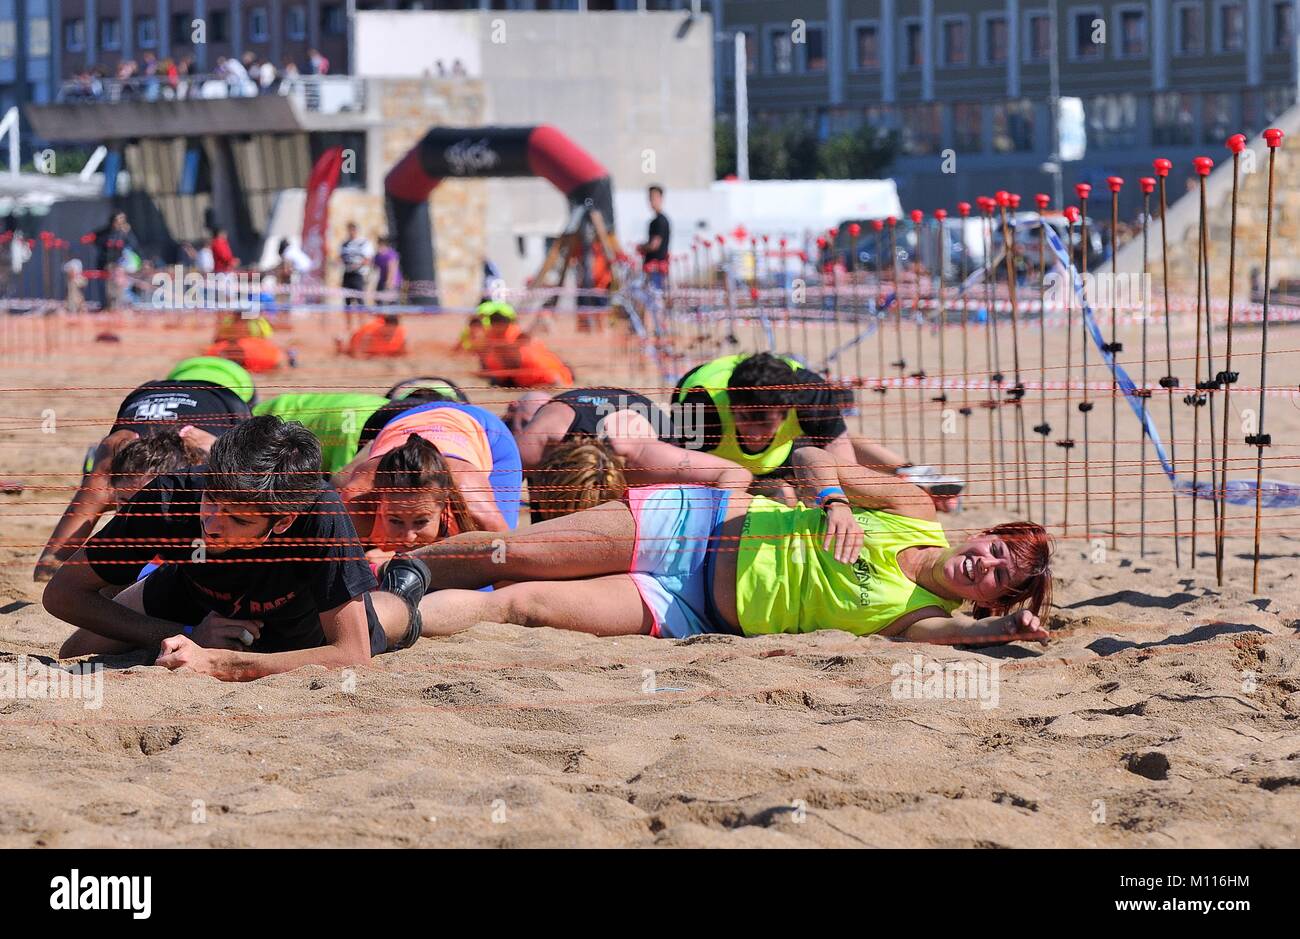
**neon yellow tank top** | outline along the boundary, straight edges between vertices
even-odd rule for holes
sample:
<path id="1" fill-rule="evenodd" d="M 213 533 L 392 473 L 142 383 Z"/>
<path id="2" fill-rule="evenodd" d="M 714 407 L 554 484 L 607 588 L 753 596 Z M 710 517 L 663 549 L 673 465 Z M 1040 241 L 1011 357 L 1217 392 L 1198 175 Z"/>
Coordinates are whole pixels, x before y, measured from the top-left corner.
<path id="1" fill-rule="evenodd" d="M 730 404 L 728 386 L 732 374 L 744 355 L 732 355 L 718 358 L 698 368 L 683 385 L 678 402 L 684 402 L 687 392 L 698 388 L 708 394 L 717 410 L 721 426 L 721 437 L 718 446 L 710 452 L 714 455 L 741 465 L 757 476 L 770 474 L 782 465 L 790 453 L 793 441 L 803 435 L 795 409 L 791 408 L 768 447 L 760 453 L 749 453 L 740 448 Z M 795 369 L 803 367 L 795 360 L 787 358 L 787 362 Z"/>
<path id="2" fill-rule="evenodd" d="M 853 514 L 865 533 L 865 543 L 859 560 L 852 566 L 840 563 L 821 547 L 825 529 L 825 512 L 815 508 L 791 508 L 757 495 L 752 501 L 746 517 L 737 560 L 737 604 L 739 623 L 745 635 L 808 632 L 821 629 L 838 629 L 862 636 L 877 632 L 907 613 L 926 607 L 938 607 L 951 614 L 962 602 L 941 598 L 907 579 L 895 557 L 901 549 L 917 546 L 950 546 L 939 523 L 904 517 L 880 510 L 855 509 Z"/>
<path id="3" fill-rule="evenodd" d="M 274 415 L 286 421 L 296 421 L 302 424 L 316 436 L 321 445 L 323 472 L 333 473 L 347 465 L 357 454 L 360 435 L 368 419 L 381 407 L 390 403 L 387 398 L 377 395 L 354 393 L 303 393 L 279 395 L 257 405 L 253 410 L 255 416 Z"/>

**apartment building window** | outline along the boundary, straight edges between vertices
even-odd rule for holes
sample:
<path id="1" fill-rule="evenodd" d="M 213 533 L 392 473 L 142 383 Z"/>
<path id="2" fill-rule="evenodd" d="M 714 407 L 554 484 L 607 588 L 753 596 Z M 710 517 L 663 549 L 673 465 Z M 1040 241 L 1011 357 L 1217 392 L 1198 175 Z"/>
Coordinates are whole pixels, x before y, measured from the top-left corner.
<path id="1" fill-rule="evenodd" d="M 1204 48 L 1204 14 L 1201 2 L 1177 4 L 1174 9 L 1174 54 L 1180 56 L 1200 55 Z"/>
<path id="2" fill-rule="evenodd" d="M 1193 94 L 1178 92 L 1165 92 L 1154 95 L 1152 101 L 1152 143 L 1157 145 L 1188 146 L 1194 144 L 1195 110 L 1195 100 Z"/>
<path id="3" fill-rule="evenodd" d="M 1237 94 L 1222 92 L 1212 92 L 1203 94 L 1202 103 L 1202 142 L 1208 144 L 1220 144 L 1231 134 L 1238 130 L 1234 113 Z"/>
<path id="4" fill-rule="evenodd" d="M 1002 15 L 985 15 L 982 20 L 981 61 L 984 66 L 996 66 L 1003 65 L 1007 62 L 1009 33 L 1007 19 Z"/>
<path id="5" fill-rule="evenodd" d="M 803 70 L 807 72 L 824 72 L 827 66 L 826 55 L 825 30 L 822 26 L 807 25 L 805 34 Z"/>
<path id="6" fill-rule="evenodd" d="M 50 55 L 50 24 L 47 19 L 33 18 L 28 21 L 29 58 L 41 58 Z M 44 98 L 36 94 L 33 98 L 38 103 L 44 103 Z"/>
<path id="7" fill-rule="evenodd" d="M 77 53 L 85 50 L 85 23 L 83 19 L 64 20 L 63 25 L 64 47 L 67 52 Z"/>
<path id="8" fill-rule="evenodd" d="M 959 152 L 976 153 L 983 151 L 983 108 L 980 102 L 961 102 L 952 104 L 952 113 L 955 147 Z"/>
<path id="9" fill-rule="evenodd" d="M 1137 146 L 1137 99 L 1133 93 L 1101 94 L 1086 100 L 1085 109 L 1088 128 L 1089 145 L 1101 150 L 1129 149 Z"/>
<path id="10" fill-rule="evenodd" d="M 1102 55 L 1102 44 L 1094 40 L 1101 24 L 1093 25 L 1102 18 L 1100 10 L 1095 8 L 1088 9 L 1072 11 L 1070 19 L 1071 27 L 1071 58 L 1077 61 L 1086 61 L 1099 59 Z"/>
<path id="11" fill-rule="evenodd" d="M 1232 2 L 1221 2 L 1216 7 L 1216 38 L 1215 51 L 1219 53 L 1235 53 L 1244 50 L 1244 12 L 1242 3 L 1232 0 Z"/>
<path id="12" fill-rule="evenodd" d="M 261 43 L 268 41 L 269 26 L 268 10 L 264 7 L 258 7 L 250 10 L 249 21 L 249 41 Z"/>
<path id="13" fill-rule="evenodd" d="M 902 129 L 901 148 L 904 154 L 914 156 L 932 155 L 938 153 L 942 145 L 942 119 L 941 106 L 936 103 L 923 103 L 903 106 L 899 108 Z"/>
<path id="14" fill-rule="evenodd" d="M 922 22 L 918 20 L 904 20 L 902 25 L 904 58 L 903 65 L 905 69 L 918 69 L 923 67 L 925 59 L 924 34 L 924 27 Z"/>
<path id="15" fill-rule="evenodd" d="M 1242 131 L 1251 136 L 1273 123 L 1279 115 L 1292 106 L 1296 99 L 1296 92 L 1294 86 L 1288 83 L 1279 85 L 1270 85 L 1255 89 L 1246 89 L 1242 94 Z"/>
<path id="16" fill-rule="evenodd" d="M 768 72 L 776 74 L 790 74 L 793 70 L 793 47 L 788 29 L 770 28 L 767 33 L 768 59 Z"/>
<path id="17" fill-rule="evenodd" d="M 291 40 L 301 41 L 306 38 L 306 7 L 301 5 L 296 5 L 288 9 L 286 19 L 286 35 Z"/>
<path id="18" fill-rule="evenodd" d="M 942 48 L 942 61 L 945 66 L 952 67 L 968 66 L 970 60 L 969 45 L 969 20 L 964 17 L 943 17 L 940 25 Z"/>
<path id="19" fill-rule="evenodd" d="M 157 28 L 157 20 L 153 15 L 136 18 L 136 42 L 139 47 L 145 49 L 151 49 L 157 46 L 158 33 Z"/>
<path id="20" fill-rule="evenodd" d="M 1294 8 L 1292 0 L 1282 0 L 1282 2 L 1274 2 L 1271 9 L 1271 49 L 1278 52 L 1288 51 L 1294 43 Z"/>
<path id="21" fill-rule="evenodd" d="M 1026 25 L 1026 35 L 1025 58 L 1027 62 L 1034 63 L 1046 62 L 1051 55 L 1052 41 L 1052 23 L 1049 14 L 1042 12 L 1027 14 L 1025 21 Z"/>
<path id="22" fill-rule="evenodd" d="M 173 45 L 192 45 L 192 13 L 187 12 L 176 12 L 171 15 L 170 39 Z"/>
<path id="23" fill-rule="evenodd" d="M 346 34 L 346 14 L 342 4 L 332 4 L 322 7 L 321 13 L 321 27 L 324 34 L 330 36 L 341 36 Z"/>
<path id="24" fill-rule="evenodd" d="M 99 21 L 99 47 L 106 51 L 115 51 L 121 49 L 121 27 L 120 20 L 116 18 L 104 18 Z"/>
<path id="25" fill-rule="evenodd" d="M 11 19 L 0 20 L 0 60 L 13 59 L 16 54 L 16 41 L 17 35 L 16 22 Z"/>
<path id="26" fill-rule="evenodd" d="M 998 103 L 993 106 L 993 120 L 992 139 L 993 149 L 999 153 L 1022 152 L 1032 151 L 1034 146 L 1034 109 L 1031 101 L 1020 99 Z"/>
<path id="27" fill-rule="evenodd" d="M 228 12 L 224 10 L 209 10 L 207 14 L 207 34 L 206 38 L 208 42 L 219 43 L 227 42 L 229 37 L 228 25 L 229 21 Z"/>
<path id="28" fill-rule="evenodd" d="M 854 61 L 856 69 L 863 70 L 878 69 L 880 65 L 879 32 L 877 23 L 855 24 L 853 31 L 853 36 L 855 55 Z"/>
<path id="29" fill-rule="evenodd" d="M 1148 53 L 1146 9 L 1139 7 L 1117 9 L 1117 21 L 1119 36 L 1118 47 L 1119 57 L 1126 59 L 1145 57 Z"/>

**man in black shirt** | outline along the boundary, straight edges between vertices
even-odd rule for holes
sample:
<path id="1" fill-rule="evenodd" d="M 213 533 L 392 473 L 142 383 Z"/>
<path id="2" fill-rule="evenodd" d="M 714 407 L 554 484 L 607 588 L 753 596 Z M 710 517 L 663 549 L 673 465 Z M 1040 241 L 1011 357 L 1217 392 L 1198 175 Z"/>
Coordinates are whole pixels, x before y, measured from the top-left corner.
<path id="1" fill-rule="evenodd" d="M 62 658 L 160 645 L 159 666 L 190 669 L 226 680 L 249 680 L 314 664 L 333 668 L 363 663 L 373 655 L 407 645 L 419 636 L 418 601 L 426 584 L 409 593 L 372 593 L 377 584 L 340 497 L 321 477 L 319 442 L 301 425 L 266 416 L 249 419 L 214 442 L 206 468 L 157 478 L 142 490 L 52 578 L 42 599 L 47 612 L 79 628 L 60 649 Z M 112 600 L 100 591 L 112 585 L 127 586 Z M 138 580 L 151 560 L 157 568 Z"/>
<path id="2" fill-rule="evenodd" d="M 649 205 L 654 214 L 649 224 L 647 241 L 637 248 L 643 255 L 645 271 L 650 284 L 657 289 L 663 290 L 666 284 L 667 263 L 669 255 L 670 225 L 668 218 L 662 211 L 664 192 L 663 188 L 653 184 L 648 191 Z"/>

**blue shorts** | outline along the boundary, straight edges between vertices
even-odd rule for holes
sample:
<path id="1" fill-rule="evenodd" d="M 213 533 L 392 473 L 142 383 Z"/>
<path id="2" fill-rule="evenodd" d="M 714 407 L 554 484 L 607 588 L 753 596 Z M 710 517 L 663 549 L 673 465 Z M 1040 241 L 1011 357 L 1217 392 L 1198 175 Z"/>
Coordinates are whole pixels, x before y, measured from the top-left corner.
<path id="1" fill-rule="evenodd" d="M 643 602 L 654 618 L 651 636 L 679 639 L 704 633 L 734 633 L 717 612 L 712 595 L 713 570 L 720 533 L 728 505 L 729 491 L 709 487 L 668 485 L 628 489 L 628 502 L 637 526 L 631 574 Z"/>

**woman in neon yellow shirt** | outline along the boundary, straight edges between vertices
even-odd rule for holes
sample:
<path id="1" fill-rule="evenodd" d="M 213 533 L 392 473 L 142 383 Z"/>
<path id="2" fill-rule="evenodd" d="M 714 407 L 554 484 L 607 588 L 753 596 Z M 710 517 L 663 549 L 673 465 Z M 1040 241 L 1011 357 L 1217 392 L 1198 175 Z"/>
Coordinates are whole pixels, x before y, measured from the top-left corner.
<path id="1" fill-rule="evenodd" d="M 804 502 L 817 508 L 788 507 L 762 497 L 699 486 L 661 486 L 629 490 L 628 498 L 510 533 L 466 533 L 393 560 L 388 576 L 420 578 L 435 591 L 420 602 L 424 636 L 444 636 L 484 620 L 569 629 L 600 635 L 648 634 L 674 638 L 709 632 L 750 635 L 834 628 L 860 635 L 876 633 L 923 641 L 954 643 L 1047 639 L 1039 618 L 1050 605 L 1050 542 L 1042 526 L 1012 522 L 982 532 L 955 547 L 949 546 L 929 495 L 906 481 L 856 465 L 839 467 L 825 450 L 806 446 L 794 454 L 795 474 Z M 504 580 L 512 584 L 488 595 L 470 590 Z M 957 612 L 970 603 L 971 615 Z"/>

